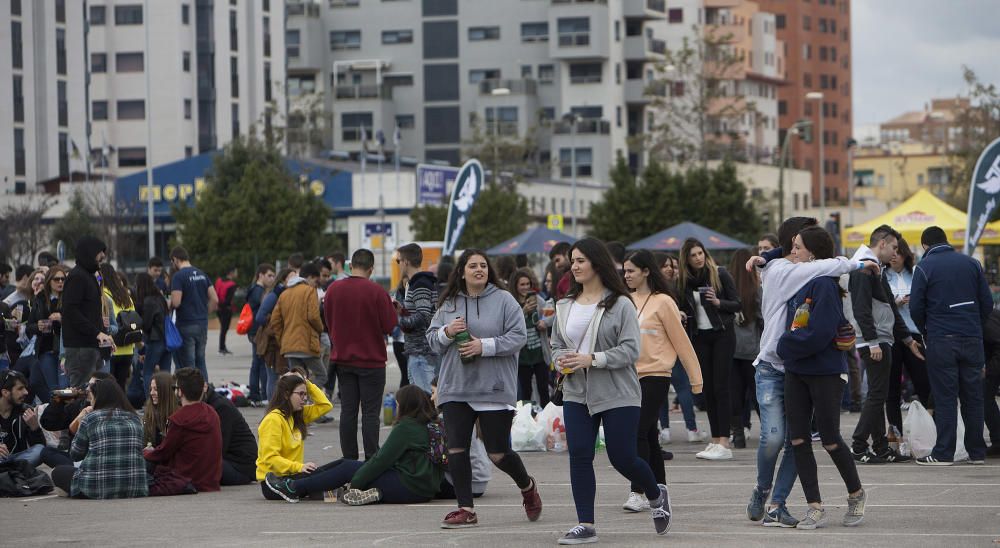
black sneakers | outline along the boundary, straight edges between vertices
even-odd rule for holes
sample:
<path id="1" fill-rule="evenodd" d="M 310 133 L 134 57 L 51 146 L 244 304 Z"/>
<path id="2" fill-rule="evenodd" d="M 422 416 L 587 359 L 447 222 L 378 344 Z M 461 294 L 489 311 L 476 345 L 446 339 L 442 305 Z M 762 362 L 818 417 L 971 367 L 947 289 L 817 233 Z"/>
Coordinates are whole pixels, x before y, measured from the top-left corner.
<path id="1" fill-rule="evenodd" d="M 909 456 L 904 456 L 900 454 L 892 448 L 888 448 L 886 451 L 878 455 L 876 457 L 886 463 L 901 463 L 908 462 L 913 459 Z"/>
<path id="2" fill-rule="evenodd" d="M 860 464 L 883 464 L 887 462 L 867 448 L 864 452 L 856 452 L 851 448 L 851 453 L 855 461 Z"/>

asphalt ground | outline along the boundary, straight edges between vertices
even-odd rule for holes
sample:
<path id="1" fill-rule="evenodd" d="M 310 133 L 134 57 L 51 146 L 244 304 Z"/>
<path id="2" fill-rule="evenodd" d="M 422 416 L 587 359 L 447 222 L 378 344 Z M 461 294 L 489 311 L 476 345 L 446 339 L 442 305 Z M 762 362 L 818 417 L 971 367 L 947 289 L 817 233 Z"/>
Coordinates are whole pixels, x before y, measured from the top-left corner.
<path id="1" fill-rule="evenodd" d="M 526 521 L 517 489 L 509 478 L 495 468 L 487 493 L 476 501 L 480 525 L 473 529 L 447 531 L 439 528 L 439 522 L 454 506 L 453 500 L 414 505 L 380 505 L 356 507 L 321 502 L 283 503 L 263 500 L 259 485 L 223 488 L 221 492 L 188 496 L 106 501 L 71 500 L 53 495 L 21 499 L 0 499 L 0 546 L 155 546 L 176 545 L 234 546 L 446 546 L 507 547 L 554 546 L 558 538 L 576 523 L 566 453 L 523 453 L 524 464 L 538 482 L 545 509 L 539 522 Z M 597 479 L 597 528 L 602 544 L 620 546 L 893 546 L 934 547 L 995 546 L 1000 544 L 1000 460 L 988 460 L 984 467 L 965 464 L 933 468 L 904 464 L 859 466 L 859 473 L 869 496 L 864 524 L 852 529 L 839 525 L 846 506 L 846 491 L 832 462 L 816 443 L 820 479 L 830 525 L 815 531 L 767 528 L 747 520 L 744 510 L 755 480 L 756 417 L 748 449 L 734 451 L 734 460 L 722 462 L 698 461 L 694 456 L 704 445 L 675 440 L 685 432 L 680 414 L 671 416 L 675 441 L 665 447 L 676 455 L 667 465 L 667 475 L 674 511 L 672 527 L 667 536 L 656 536 L 648 513 L 628 514 L 620 508 L 628 493 L 628 482 L 615 471 L 602 451 L 595 460 Z M 246 383 L 250 347 L 245 338 L 230 334 L 229 346 L 236 354 L 224 357 L 209 351 L 208 366 L 212 381 L 235 380 Z M 306 444 L 305 459 L 322 464 L 340 457 L 337 422 L 312 426 Z M 792 513 L 801 518 L 807 506 L 797 483 L 788 504 Z M 264 409 L 244 408 L 243 412 L 254 432 Z M 856 424 L 857 413 L 841 415 L 845 439 Z M 391 360 L 387 380 L 390 390 L 398 386 L 399 370 Z M 217 332 L 210 332 L 209 349 L 215 348 Z M 698 423 L 707 429 L 707 418 L 699 412 Z M 340 417 L 337 403 L 332 416 Z"/>

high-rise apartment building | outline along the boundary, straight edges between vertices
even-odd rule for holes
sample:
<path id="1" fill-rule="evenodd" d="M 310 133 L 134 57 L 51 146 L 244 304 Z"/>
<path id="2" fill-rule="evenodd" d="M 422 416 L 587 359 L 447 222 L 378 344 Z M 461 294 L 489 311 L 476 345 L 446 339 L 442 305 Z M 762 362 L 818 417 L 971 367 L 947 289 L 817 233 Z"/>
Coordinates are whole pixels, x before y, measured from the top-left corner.
<path id="1" fill-rule="evenodd" d="M 791 143 L 791 164 L 813 172 L 813 204 L 819 203 L 821 171 L 824 175 L 827 203 L 844 203 L 848 196 L 848 155 L 846 145 L 852 134 L 852 101 L 850 0 L 756 0 L 764 11 L 775 14 L 778 38 L 784 42 L 789 84 L 778 89 L 779 136 L 783 139 L 788 128 L 801 119 L 812 120 L 814 139 L 809 143 L 794 138 Z M 821 166 L 819 149 L 823 146 L 823 161 Z M 822 117 L 822 133 L 819 126 Z"/>
<path id="2" fill-rule="evenodd" d="M 82 100 L 85 78 L 83 58 L 83 14 L 81 2 L 61 0 L 0 0 L 0 35 L 2 42 L 0 49 L 0 194 L 22 194 L 35 191 L 37 182 L 68 175 L 72 167 L 74 144 L 81 155 L 85 154 L 85 104 Z"/>

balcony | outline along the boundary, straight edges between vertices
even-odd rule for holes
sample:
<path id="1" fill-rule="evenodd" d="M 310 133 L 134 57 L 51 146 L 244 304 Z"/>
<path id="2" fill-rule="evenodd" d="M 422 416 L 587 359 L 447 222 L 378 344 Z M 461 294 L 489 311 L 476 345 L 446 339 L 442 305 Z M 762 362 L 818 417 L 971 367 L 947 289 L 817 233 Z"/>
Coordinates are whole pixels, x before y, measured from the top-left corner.
<path id="1" fill-rule="evenodd" d="M 572 123 L 563 120 L 556 122 L 553 126 L 553 133 L 557 135 L 568 135 L 572 134 L 581 135 L 610 135 L 611 124 L 608 120 L 594 119 L 584 119 L 577 122 L 575 130 Z"/>
<path id="2" fill-rule="evenodd" d="M 392 88 L 383 84 L 377 85 L 338 85 L 335 89 L 337 100 L 377 99 L 392 100 Z"/>
<path id="3" fill-rule="evenodd" d="M 296 16 L 302 16 L 312 18 L 320 18 L 320 6 L 312 2 L 300 2 L 289 2 L 286 7 L 286 12 L 289 17 Z"/>
<path id="4" fill-rule="evenodd" d="M 655 19 L 662 19 L 666 17 L 666 0 L 623 0 L 623 14 L 626 19 L 642 19 L 646 20 Z"/>
<path id="5" fill-rule="evenodd" d="M 479 91 L 480 95 L 492 95 L 494 90 L 503 89 L 507 89 L 509 95 L 536 95 L 537 91 L 537 82 L 532 79 L 484 79 L 479 84 Z"/>
<path id="6" fill-rule="evenodd" d="M 650 103 L 653 97 L 665 97 L 667 89 L 665 82 L 656 82 L 648 83 L 644 80 L 638 79 L 626 80 L 625 87 L 625 99 L 627 104 L 646 104 Z"/>
<path id="7" fill-rule="evenodd" d="M 624 51 L 626 60 L 645 60 L 654 61 L 663 60 L 666 52 L 666 42 L 663 40 L 641 36 L 629 36 L 625 38 Z"/>
<path id="8" fill-rule="evenodd" d="M 487 120 L 484 125 L 484 133 L 487 135 L 503 137 L 517 137 L 519 134 L 519 123 L 516 121 L 501 121 L 495 122 L 492 120 Z"/>

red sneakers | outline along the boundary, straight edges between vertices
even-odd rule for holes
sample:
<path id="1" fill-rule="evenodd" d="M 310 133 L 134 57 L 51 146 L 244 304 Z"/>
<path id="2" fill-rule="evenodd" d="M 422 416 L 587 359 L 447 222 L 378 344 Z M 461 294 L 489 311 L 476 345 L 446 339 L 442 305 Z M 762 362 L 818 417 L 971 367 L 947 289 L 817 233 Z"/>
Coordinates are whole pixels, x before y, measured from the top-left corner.
<path id="1" fill-rule="evenodd" d="M 532 486 L 528 491 L 522 491 L 523 503 L 522 503 L 529 521 L 535 522 L 539 519 L 542 509 L 542 502 L 538 493 L 537 484 L 534 478 L 531 478 Z"/>
<path id="2" fill-rule="evenodd" d="M 474 527 L 478 525 L 477 515 L 464 509 L 460 508 L 457 510 L 449 513 L 441 523 L 441 528 L 446 529 L 454 529 Z"/>

